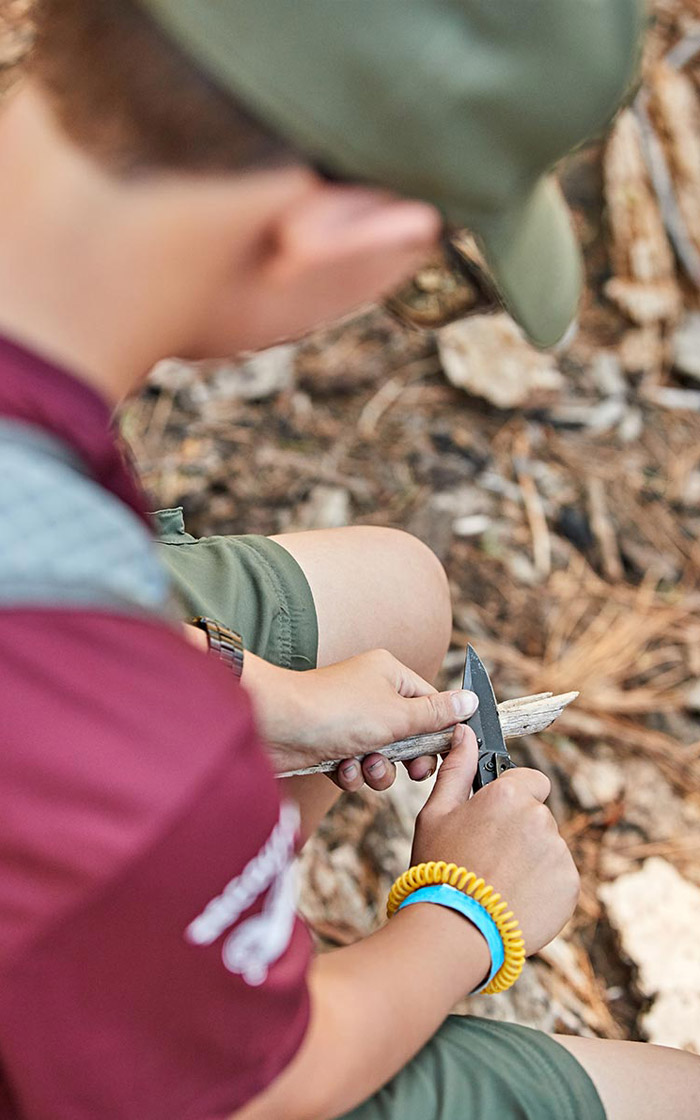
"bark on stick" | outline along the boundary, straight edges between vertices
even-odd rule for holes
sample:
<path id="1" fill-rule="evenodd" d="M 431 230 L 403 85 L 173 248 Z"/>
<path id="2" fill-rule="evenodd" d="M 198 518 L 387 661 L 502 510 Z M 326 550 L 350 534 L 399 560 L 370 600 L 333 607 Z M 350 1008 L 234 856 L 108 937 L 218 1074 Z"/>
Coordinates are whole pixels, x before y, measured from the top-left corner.
<path id="1" fill-rule="evenodd" d="M 571 702 L 578 697 L 578 691 L 556 695 L 545 693 L 509 700 L 498 705 L 499 716 L 505 739 L 515 738 L 543 731 L 551 725 Z M 449 751 L 453 728 L 444 731 L 416 736 L 392 743 L 376 752 L 393 761 L 406 762 L 423 755 L 435 755 Z M 322 762 L 306 768 L 290 771 L 279 776 L 288 777 L 327 773 L 334 771 L 343 759 Z"/>

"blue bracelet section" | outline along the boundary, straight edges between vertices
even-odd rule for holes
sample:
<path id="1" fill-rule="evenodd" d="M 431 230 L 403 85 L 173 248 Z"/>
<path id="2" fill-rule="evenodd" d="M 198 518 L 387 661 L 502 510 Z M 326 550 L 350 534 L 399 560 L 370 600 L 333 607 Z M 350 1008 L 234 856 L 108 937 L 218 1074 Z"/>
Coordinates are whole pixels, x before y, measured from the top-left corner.
<path id="1" fill-rule="evenodd" d="M 505 953 L 502 939 L 496 923 L 480 903 L 458 889 L 447 884 L 437 884 L 420 888 L 409 895 L 400 905 L 398 909 L 417 903 L 432 903 L 449 908 L 462 914 L 477 928 L 487 942 L 491 958 L 491 968 L 489 974 L 482 984 L 469 994 L 478 994 L 487 986 L 502 967 L 505 959 Z"/>

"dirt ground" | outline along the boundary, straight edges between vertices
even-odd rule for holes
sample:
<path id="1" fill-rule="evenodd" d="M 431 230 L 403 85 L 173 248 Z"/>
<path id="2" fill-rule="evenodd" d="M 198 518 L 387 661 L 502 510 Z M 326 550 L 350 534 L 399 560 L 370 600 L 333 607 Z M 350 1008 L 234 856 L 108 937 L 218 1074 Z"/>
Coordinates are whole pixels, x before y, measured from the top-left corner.
<path id="1" fill-rule="evenodd" d="M 561 177 L 586 254 L 587 288 L 578 336 L 557 358 L 540 358 L 499 319 L 475 320 L 433 334 L 413 331 L 372 307 L 299 343 L 247 359 L 199 367 L 163 362 L 120 420 L 155 506 L 182 505 L 193 534 L 264 532 L 355 524 L 382 524 L 408 529 L 428 542 L 447 566 L 454 603 L 454 643 L 443 669 L 442 684 L 457 682 L 467 641 L 472 641 L 490 669 L 498 698 L 548 691 L 580 690 L 579 699 L 550 732 L 515 744 L 516 760 L 545 769 L 554 784 L 551 804 L 582 873 L 582 901 L 568 929 L 532 963 L 512 993 L 467 1001 L 467 1010 L 551 1029 L 618 1038 L 647 1038 L 700 1051 L 700 953 L 694 933 L 700 914 L 700 322 L 694 252 L 700 252 L 700 115 L 694 45 L 700 30 L 699 3 L 662 0 L 648 42 L 643 94 L 618 122 L 611 142 L 588 147 L 565 164 Z M 347 943 L 377 925 L 391 879 L 406 866 L 412 820 L 427 791 L 402 780 L 390 795 L 362 794 L 344 798 L 303 854 L 303 908 L 323 947 Z M 4 8 L 7 74 L 26 43 L 26 2 Z M 652 128 L 671 180 L 665 191 L 658 175 L 658 152 L 644 143 L 646 123 Z M 680 43 L 688 56 L 668 65 L 668 50 Z"/>

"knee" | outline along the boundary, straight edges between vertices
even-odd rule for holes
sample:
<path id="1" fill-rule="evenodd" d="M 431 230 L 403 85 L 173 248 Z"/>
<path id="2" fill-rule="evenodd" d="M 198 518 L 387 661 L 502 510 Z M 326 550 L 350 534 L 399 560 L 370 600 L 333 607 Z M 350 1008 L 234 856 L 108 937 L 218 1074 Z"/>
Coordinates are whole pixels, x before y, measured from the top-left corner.
<path id="1" fill-rule="evenodd" d="M 422 646 L 426 669 L 424 674 L 431 678 L 438 672 L 449 646 L 452 632 L 452 606 L 448 579 L 442 563 L 431 549 L 418 538 L 402 530 L 385 528 L 375 530 L 383 536 L 383 547 L 392 559 L 393 571 L 400 575 L 406 623 L 416 635 L 416 639 Z"/>
<path id="2" fill-rule="evenodd" d="M 683 1120 L 697 1117 L 700 1098 L 700 1056 L 691 1052 L 674 1049 L 664 1046 L 647 1044 L 647 1053 L 651 1051 L 655 1068 L 658 1072 L 658 1082 L 666 1081 L 672 1088 L 668 1096 L 669 1110 L 668 1115 Z"/>
<path id="3" fill-rule="evenodd" d="M 686 1051 L 670 1050 L 668 1048 L 656 1047 L 656 1049 L 663 1049 L 665 1054 L 672 1053 L 677 1065 L 677 1072 L 679 1077 L 688 1088 L 693 1087 L 693 1097 L 694 1101 L 700 1101 L 700 1055 Z"/>

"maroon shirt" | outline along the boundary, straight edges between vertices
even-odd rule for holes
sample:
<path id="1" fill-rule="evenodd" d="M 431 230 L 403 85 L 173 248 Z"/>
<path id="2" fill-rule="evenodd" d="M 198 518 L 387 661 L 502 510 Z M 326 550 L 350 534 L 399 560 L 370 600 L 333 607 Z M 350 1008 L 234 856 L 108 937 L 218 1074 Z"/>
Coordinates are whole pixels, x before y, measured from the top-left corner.
<path id="1" fill-rule="evenodd" d="M 0 614 L 0 1119 L 8 1120 L 221 1120 L 270 1083 L 290 1061 L 304 1037 L 309 1015 L 305 977 L 309 955 L 308 935 L 292 912 L 288 875 L 296 822 L 294 811 L 279 804 L 277 789 L 255 731 L 248 701 L 225 668 L 202 656 L 159 618 L 65 606 L 17 609 L 5 603 Z M 0 340 L 0 416 L 39 426 L 71 443 L 99 484 L 146 517 L 133 480 L 124 469 L 109 430 L 108 409 L 88 388 L 40 359 Z"/>

